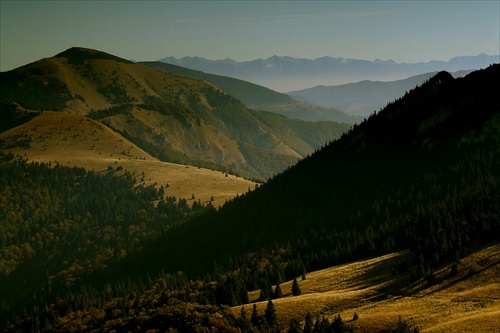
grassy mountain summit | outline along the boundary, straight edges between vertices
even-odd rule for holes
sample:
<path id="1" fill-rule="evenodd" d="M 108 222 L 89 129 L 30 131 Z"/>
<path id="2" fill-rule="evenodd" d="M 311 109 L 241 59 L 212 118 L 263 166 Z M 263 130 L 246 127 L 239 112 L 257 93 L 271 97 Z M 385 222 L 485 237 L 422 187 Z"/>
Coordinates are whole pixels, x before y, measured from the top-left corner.
<path id="1" fill-rule="evenodd" d="M 55 56 L 55 58 L 66 58 L 69 63 L 76 64 L 83 64 L 85 60 L 97 59 L 106 60 L 111 60 L 127 64 L 133 64 L 133 62 L 104 52 L 92 49 L 85 48 L 79 47 L 73 47 L 60 53 Z"/>
<path id="2" fill-rule="evenodd" d="M 235 173 L 248 178 L 265 179 L 291 165 L 328 141 L 336 138 L 348 129 L 349 125 L 332 122 L 324 123 L 311 123 L 301 122 L 270 114 L 262 115 L 250 110 L 240 101 L 208 82 L 153 69 L 103 52 L 81 48 L 72 48 L 53 57 L 44 59 L 8 72 L 0 73 L 0 78 L 3 83 L 0 89 L 0 102 L 15 102 L 27 109 L 38 110 L 54 110 L 88 115 L 105 123 L 155 157 L 165 161 L 193 165 Z M 277 123 L 281 128 L 290 127 L 285 133 L 270 127 L 269 123 Z"/>

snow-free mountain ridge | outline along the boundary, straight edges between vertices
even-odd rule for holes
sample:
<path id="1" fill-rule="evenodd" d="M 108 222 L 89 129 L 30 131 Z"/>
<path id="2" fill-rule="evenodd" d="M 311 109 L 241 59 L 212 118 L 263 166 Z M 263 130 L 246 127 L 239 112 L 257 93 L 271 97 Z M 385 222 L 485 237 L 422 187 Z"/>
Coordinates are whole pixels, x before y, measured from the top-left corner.
<path id="1" fill-rule="evenodd" d="M 233 77 L 259 84 L 280 92 L 284 92 L 303 89 L 319 85 L 336 85 L 355 82 L 363 80 L 375 80 L 386 81 L 403 79 L 408 77 L 430 72 L 445 71 L 453 72 L 461 70 L 485 68 L 491 64 L 500 62 L 500 55 L 493 55 L 482 54 L 475 56 L 459 56 L 446 61 L 431 60 L 427 62 L 409 63 L 398 63 L 393 60 L 381 60 L 377 59 L 373 61 L 325 56 L 315 59 L 295 58 L 287 56 L 273 56 L 269 58 L 238 62 L 231 59 L 217 60 L 211 60 L 200 57 L 186 57 L 180 58 L 168 57 L 158 60 L 160 61 L 209 73 Z"/>
<path id="2" fill-rule="evenodd" d="M 431 73 L 425 73 L 400 80 L 390 81 L 376 81 L 364 80 L 359 82 L 333 86 L 326 86 L 322 85 L 302 90 L 287 93 L 295 99 L 323 107 L 341 110 L 350 115 L 355 115 L 361 117 L 366 117 L 374 112 L 379 110 L 389 103 L 437 74 L 436 71 Z M 470 70 L 451 73 L 454 77 L 461 77 L 471 72 Z"/>

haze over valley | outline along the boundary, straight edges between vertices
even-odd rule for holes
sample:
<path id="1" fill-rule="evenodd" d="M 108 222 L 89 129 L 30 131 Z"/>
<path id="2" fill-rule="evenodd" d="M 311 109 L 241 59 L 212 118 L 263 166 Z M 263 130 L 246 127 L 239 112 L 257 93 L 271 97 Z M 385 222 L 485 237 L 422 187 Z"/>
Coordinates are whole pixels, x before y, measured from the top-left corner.
<path id="1" fill-rule="evenodd" d="M 373 61 L 360 59 L 338 58 L 326 56 L 314 59 L 295 58 L 287 56 L 275 56 L 265 59 L 259 59 L 242 62 L 237 62 L 231 59 L 213 60 L 197 57 L 185 57 L 181 58 L 167 57 L 160 59 L 160 61 L 209 73 L 233 77 L 258 84 L 280 92 L 287 92 L 306 89 L 321 85 L 326 86 L 336 86 L 365 80 L 374 81 L 394 81 L 408 78 L 412 76 L 443 70 L 451 72 L 484 68 L 491 64 L 499 62 L 499 55 L 480 54 L 476 56 L 460 56 L 444 61 L 434 61 L 411 63 L 398 63 L 391 59 L 385 60 L 377 59 Z"/>

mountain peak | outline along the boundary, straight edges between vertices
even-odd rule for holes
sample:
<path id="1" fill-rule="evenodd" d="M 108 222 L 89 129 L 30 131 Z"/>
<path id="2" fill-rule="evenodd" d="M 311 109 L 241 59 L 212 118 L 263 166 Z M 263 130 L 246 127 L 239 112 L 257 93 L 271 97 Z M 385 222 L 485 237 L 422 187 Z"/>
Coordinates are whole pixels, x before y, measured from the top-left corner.
<path id="1" fill-rule="evenodd" d="M 133 62 L 104 52 L 92 49 L 80 47 L 72 47 L 56 55 L 55 58 L 63 58 L 63 57 L 67 58 L 69 63 L 83 63 L 84 60 L 95 59 L 108 60 L 112 60 L 128 64 L 133 64 Z"/>

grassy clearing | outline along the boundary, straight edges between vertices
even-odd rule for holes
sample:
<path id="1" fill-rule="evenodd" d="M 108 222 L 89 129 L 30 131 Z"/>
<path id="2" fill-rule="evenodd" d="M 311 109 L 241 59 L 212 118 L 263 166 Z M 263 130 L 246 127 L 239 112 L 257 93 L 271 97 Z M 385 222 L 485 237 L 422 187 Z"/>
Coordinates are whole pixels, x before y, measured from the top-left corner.
<path id="1" fill-rule="evenodd" d="M 157 187 L 164 186 L 166 195 L 187 199 L 189 204 L 195 200 L 204 203 L 208 202 L 213 198 L 212 204 L 217 207 L 238 194 L 244 193 L 255 188 L 255 183 L 238 177 L 211 170 L 189 166 L 163 162 L 156 159 L 123 137 L 104 125 L 84 116 L 74 114 L 58 112 L 45 112 L 29 122 L 0 134 L 0 139 L 6 140 L 3 149 L 5 153 L 11 152 L 31 161 L 47 163 L 59 163 L 66 166 L 77 166 L 98 172 L 106 172 L 111 168 L 119 175 L 128 171 L 136 177 L 139 183 L 147 185 L 157 183 Z M 29 148 L 18 146 L 24 140 L 29 140 Z"/>
<path id="2" fill-rule="evenodd" d="M 355 327 L 358 332 L 377 332 L 397 322 L 400 317 L 420 327 L 422 332 L 498 332 L 500 325 L 500 244 L 493 244 L 462 259 L 458 265 L 458 274 L 451 276 L 451 264 L 441 267 L 437 272 L 437 284 L 429 286 L 424 278 L 410 284 L 409 273 L 397 274 L 398 263 L 409 258 L 410 253 L 402 252 L 334 267 L 308 274 L 306 280 L 298 282 L 302 291 L 302 296 L 291 297 L 291 280 L 280 285 L 285 298 L 273 300 L 277 310 L 281 328 L 285 330 L 291 318 L 295 317 L 303 320 L 307 312 L 327 317 L 331 320 L 338 314 L 349 324 Z M 249 294 L 250 300 L 255 302 L 259 296 L 259 291 L 254 291 Z M 262 314 L 268 302 L 257 302 L 258 309 Z M 239 315 L 241 307 L 234 307 L 235 314 Z M 359 315 L 359 320 L 352 321 L 355 312 Z M 253 305 L 246 305 L 246 309 L 249 314 Z"/>

